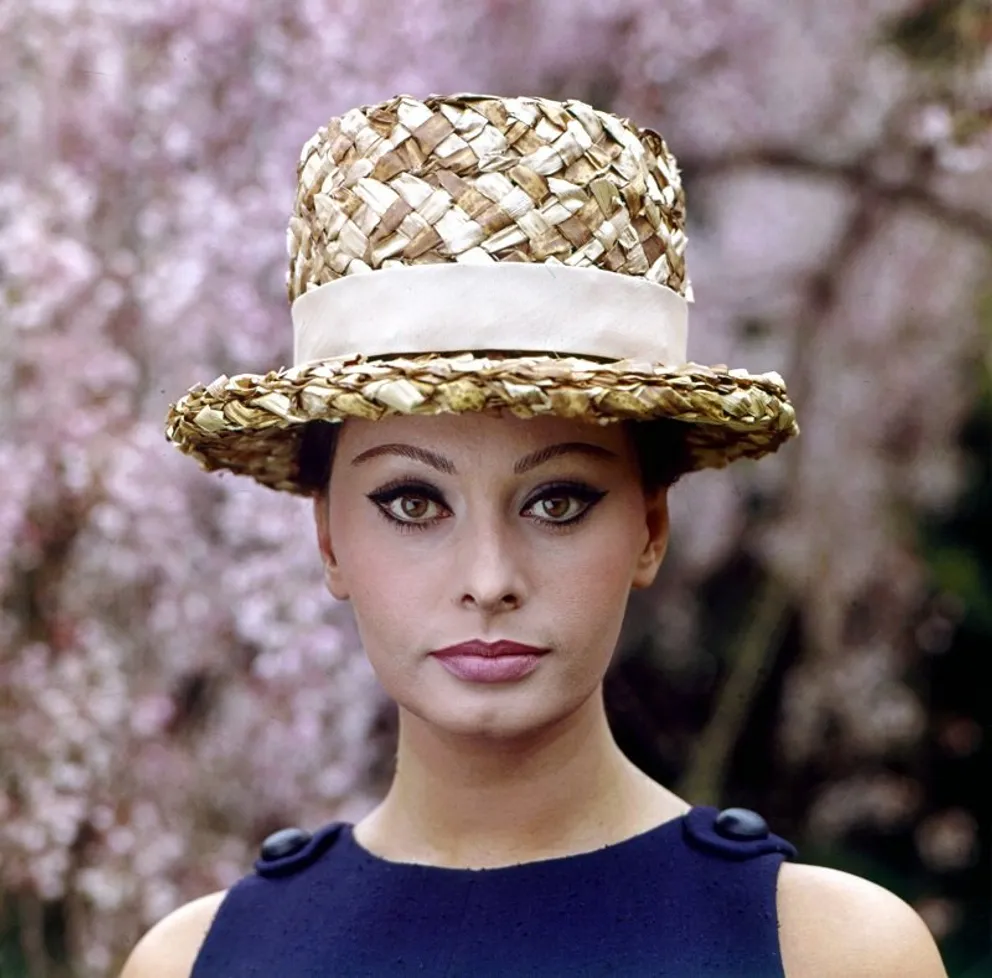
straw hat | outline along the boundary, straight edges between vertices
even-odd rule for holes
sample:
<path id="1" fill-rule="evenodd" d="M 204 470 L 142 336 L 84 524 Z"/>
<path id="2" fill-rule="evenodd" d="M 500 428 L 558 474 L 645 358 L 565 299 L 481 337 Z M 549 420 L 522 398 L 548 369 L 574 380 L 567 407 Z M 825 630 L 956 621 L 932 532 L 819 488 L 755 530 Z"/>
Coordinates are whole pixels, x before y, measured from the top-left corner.
<path id="1" fill-rule="evenodd" d="M 263 375 L 241 374 L 194 387 L 168 410 L 167 437 L 208 470 L 230 469 L 278 490 L 309 494 L 298 470 L 299 447 L 307 421 L 507 410 L 520 417 L 550 414 L 592 422 L 668 418 L 685 421 L 689 470 L 767 455 L 799 430 L 780 376 L 686 363 L 687 309 L 692 297 L 685 266 L 685 204 L 677 163 L 659 135 L 577 101 L 459 95 L 418 100 L 405 95 L 334 118 L 304 146 L 299 164 L 296 202 L 288 233 L 290 264 L 288 284 L 295 338 L 294 365 Z"/>

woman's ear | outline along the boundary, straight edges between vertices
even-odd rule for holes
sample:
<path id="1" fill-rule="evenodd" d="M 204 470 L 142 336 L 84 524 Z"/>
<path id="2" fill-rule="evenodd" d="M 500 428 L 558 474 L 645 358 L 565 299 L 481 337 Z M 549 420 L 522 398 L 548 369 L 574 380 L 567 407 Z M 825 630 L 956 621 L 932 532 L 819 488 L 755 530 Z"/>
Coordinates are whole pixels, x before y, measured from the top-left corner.
<path id="1" fill-rule="evenodd" d="M 645 544 L 636 561 L 632 583 L 634 589 L 644 589 L 652 584 L 663 561 L 668 546 L 670 524 L 667 500 L 667 487 L 662 487 L 645 496 L 645 521 L 647 534 Z"/>
<path id="2" fill-rule="evenodd" d="M 314 496 L 314 513 L 319 549 L 322 561 L 325 586 L 331 595 L 339 600 L 347 600 L 350 595 L 344 580 L 343 571 L 335 556 L 330 532 L 329 509 L 329 495 L 326 489 Z"/>

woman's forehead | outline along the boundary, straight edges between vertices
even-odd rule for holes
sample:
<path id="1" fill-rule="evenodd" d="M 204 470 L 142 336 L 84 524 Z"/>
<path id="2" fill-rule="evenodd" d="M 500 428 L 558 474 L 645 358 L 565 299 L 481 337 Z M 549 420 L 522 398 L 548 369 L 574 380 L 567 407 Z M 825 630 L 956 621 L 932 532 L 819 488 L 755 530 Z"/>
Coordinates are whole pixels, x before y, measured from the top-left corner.
<path id="1" fill-rule="evenodd" d="M 558 442 L 583 442 L 608 449 L 617 454 L 625 454 L 629 447 L 629 440 L 622 424 L 599 425 L 553 416 L 526 419 L 509 416 L 498 417 L 474 413 L 429 416 L 395 415 L 376 421 L 349 419 L 343 423 L 339 439 L 339 450 L 353 455 L 382 444 L 401 441 L 441 450 L 442 445 L 448 452 L 463 451 L 469 453 L 487 451 L 493 454 L 521 453 Z"/>

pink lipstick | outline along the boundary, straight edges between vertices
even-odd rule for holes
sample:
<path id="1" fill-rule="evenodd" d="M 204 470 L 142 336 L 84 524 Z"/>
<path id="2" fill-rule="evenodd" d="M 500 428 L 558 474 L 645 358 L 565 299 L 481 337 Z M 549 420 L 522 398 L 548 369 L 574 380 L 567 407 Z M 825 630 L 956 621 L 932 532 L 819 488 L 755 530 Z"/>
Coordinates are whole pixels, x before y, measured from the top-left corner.
<path id="1" fill-rule="evenodd" d="M 550 650 L 506 640 L 486 643 L 480 640 L 472 640 L 436 650 L 432 654 L 448 672 L 465 681 L 487 683 L 507 682 L 521 679 L 535 669 L 541 659 Z"/>

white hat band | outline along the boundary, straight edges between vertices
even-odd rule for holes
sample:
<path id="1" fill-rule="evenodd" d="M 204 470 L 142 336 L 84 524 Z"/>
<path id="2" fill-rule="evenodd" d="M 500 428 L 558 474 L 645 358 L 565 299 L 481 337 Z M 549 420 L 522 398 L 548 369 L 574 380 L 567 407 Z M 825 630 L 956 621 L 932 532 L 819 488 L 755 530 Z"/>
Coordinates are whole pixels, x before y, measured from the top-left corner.
<path id="1" fill-rule="evenodd" d="M 451 263 L 403 267 L 349 275 L 300 295 L 292 304 L 295 366 L 317 359 L 364 354 L 368 356 L 475 350 L 507 350 L 650 361 L 676 366 L 686 363 L 687 301 L 668 287 L 641 278 L 594 268 L 518 262 L 479 265 Z"/>

